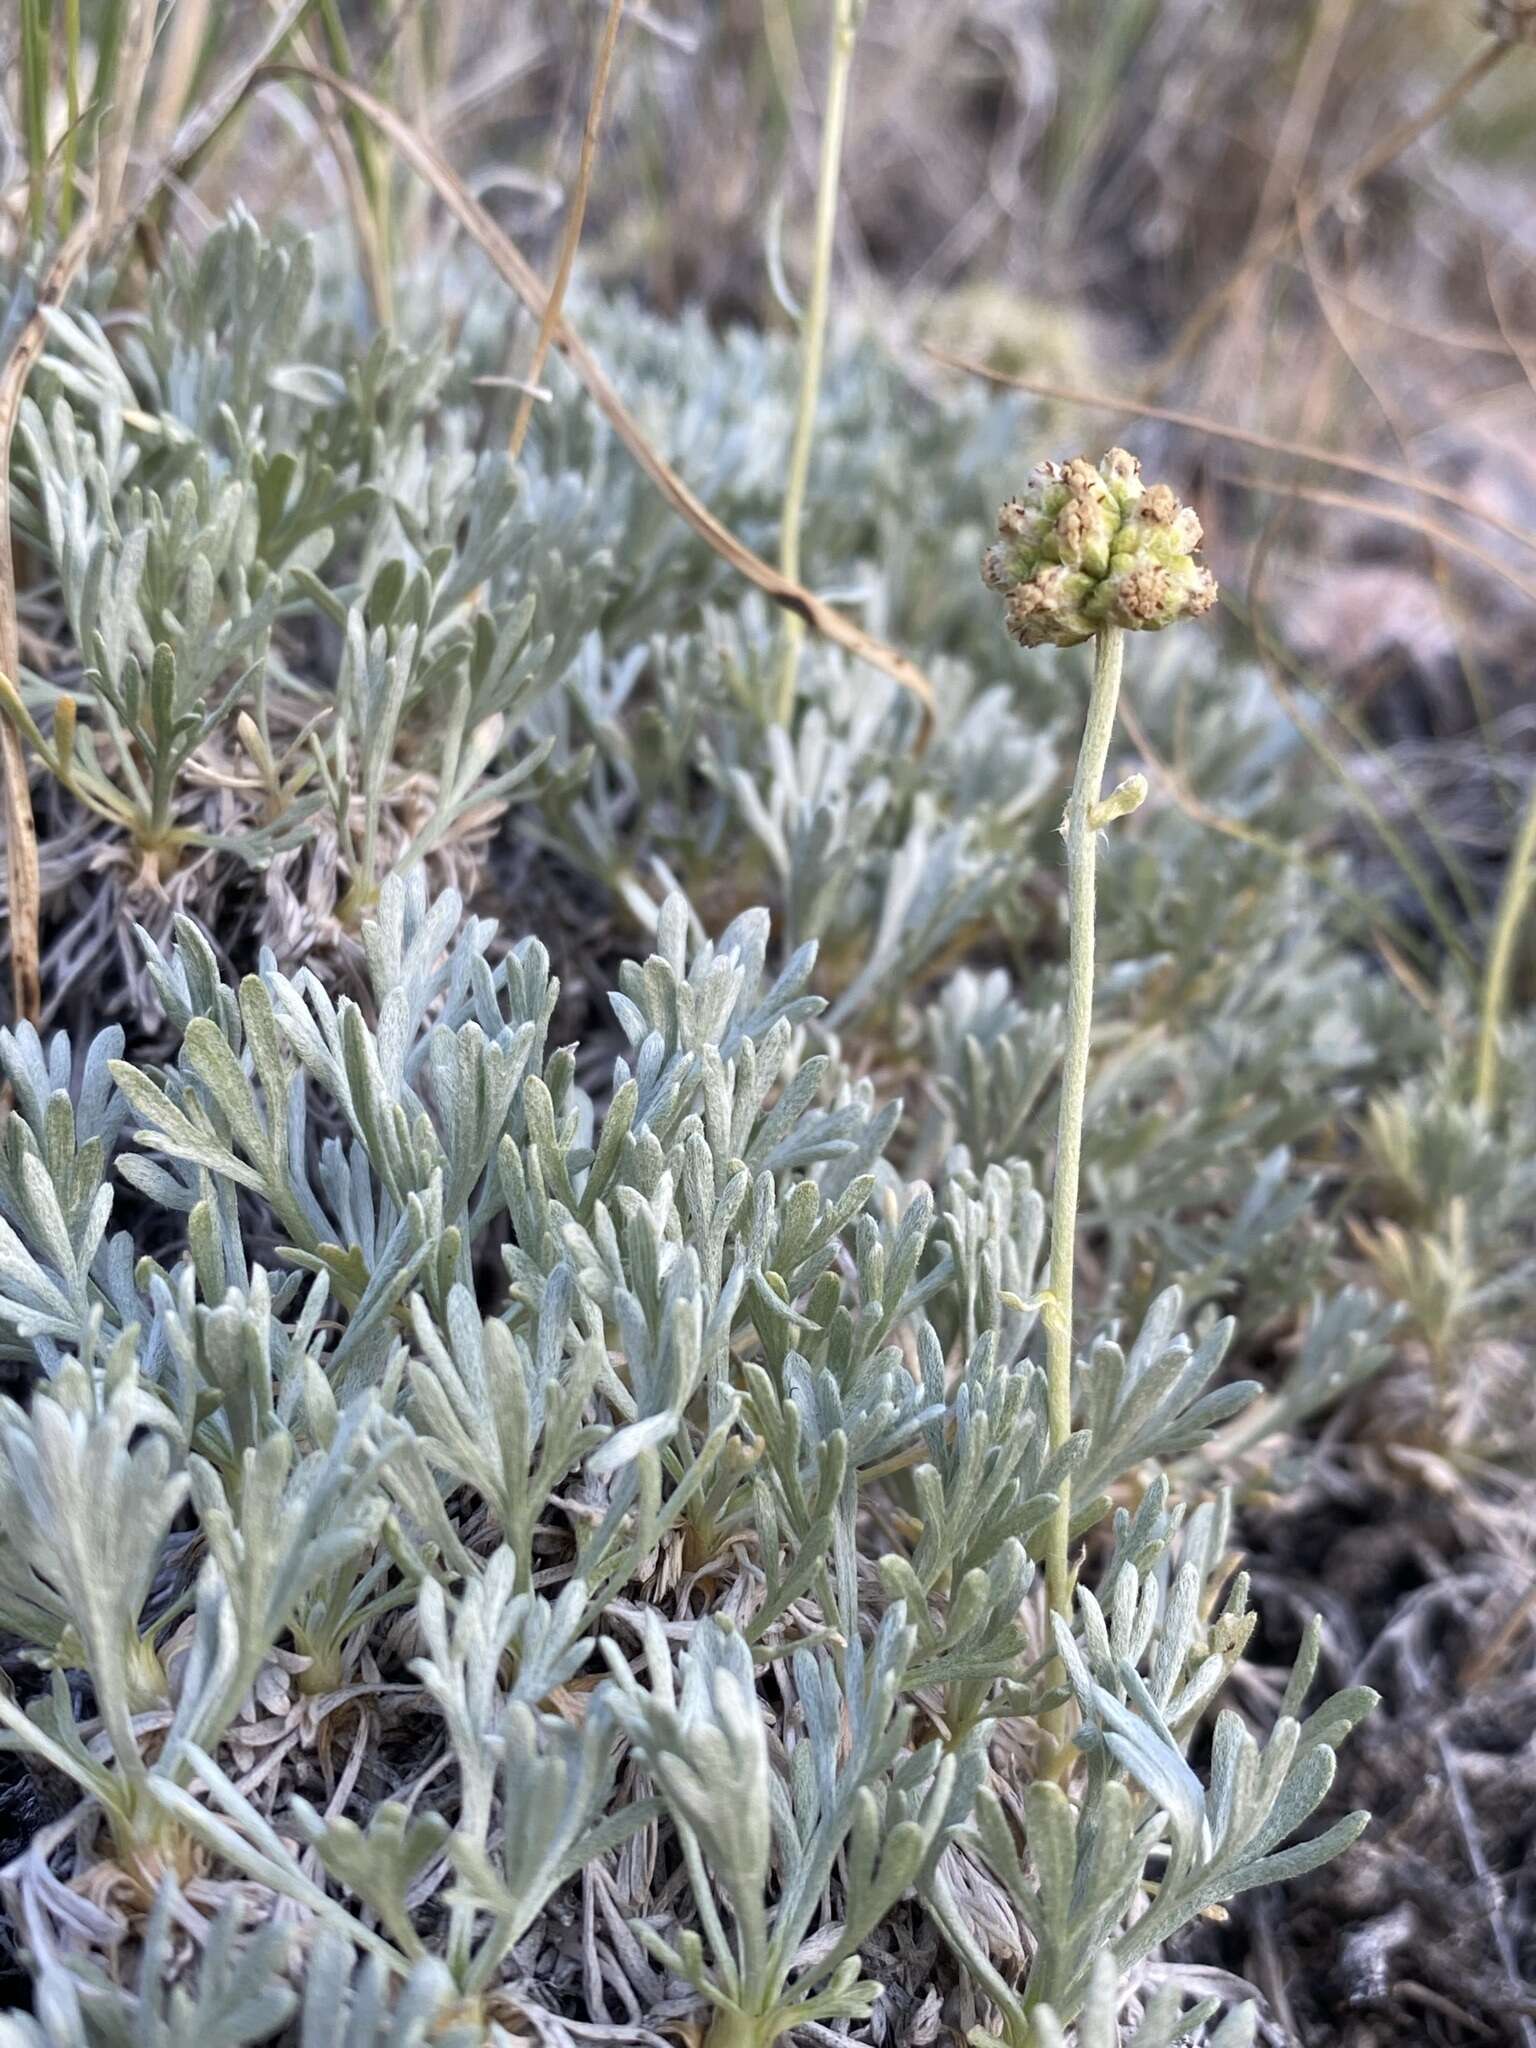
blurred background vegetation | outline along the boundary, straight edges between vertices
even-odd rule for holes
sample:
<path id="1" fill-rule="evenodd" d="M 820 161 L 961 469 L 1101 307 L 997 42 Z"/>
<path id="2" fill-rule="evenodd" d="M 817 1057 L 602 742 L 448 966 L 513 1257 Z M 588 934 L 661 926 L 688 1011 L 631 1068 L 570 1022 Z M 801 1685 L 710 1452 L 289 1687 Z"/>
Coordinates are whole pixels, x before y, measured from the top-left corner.
<path id="1" fill-rule="evenodd" d="M 1448 900 L 1496 890 L 1530 730 L 1529 623 L 1535 580 L 1531 54 L 1487 28 L 1531 34 L 1520 6 L 1481 16 L 1472 0 L 946 0 L 870 0 L 852 62 L 835 243 L 833 333 L 874 335 L 920 394 L 943 391 L 946 354 L 1023 381 L 1039 398 L 1021 454 L 1125 439 L 1200 498 L 1213 562 L 1255 646 L 1326 748 L 1420 855 Z M 829 38 L 824 0 L 643 1 L 626 9 L 582 231 L 579 291 L 635 290 L 648 307 L 793 335 L 808 285 Z M 164 190 L 137 227 L 142 244 L 244 201 L 265 224 L 352 225 L 371 311 L 426 324 L 438 275 L 458 260 L 433 194 L 366 125 L 295 81 L 272 78 L 229 115 L 223 103 L 295 10 L 183 0 L 160 13 L 132 147 L 165 158 Z M 595 0 L 309 7 L 284 48 L 334 64 L 373 88 L 429 139 L 546 275 L 562 235 L 607 7 Z M 135 7 L 84 7 L 82 37 L 131 61 Z M 534 323 L 507 302 L 506 372 L 526 367 Z M 1359 849 L 1372 887 L 1401 879 L 1368 831 Z"/>
<path id="2" fill-rule="evenodd" d="M 835 341 L 872 338 L 924 397 L 985 371 L 1035 395 L 1018 457 L 1132 437 L 1146 462 L 1198 496 L 1229 606 L 1320 752 L 1421 856 L 1431 891 L 1469 911 L 1495 893 L 1526 770 L 1536 445 L 1531 12 L 1520 0 L 1235 0 L 867 0 L 637 1 L 623 10 L 581 236 L 577 293 L 634 292 L 649 309 L 794 336 L 810 276 L 830 21 L 860 14 L 839 180 L 831 317 Z M 12 91 L 0 151 L 13 247 L 69 231 L 83 174 L 109 214 L 120 186 L 130 200 L 99 275 L 149 275 L 166 234 L 201 232 L 239 201 L 265 225 L 353 237 L 357 303 L 337 312 L 423 335 L 456 323 L 462 239 L 445 232 L 439 196 L 359 112 L 281 70 L 284 61 L 329 64 L 380 95 L 453 169 L 544 275 L 555 269 L 609 7 L 604 0 L 286 0 L 238 7 L 209 0 L 15 0 L 3 32 Z M 528 364 L 535 322 L 507 297 L 504 370 L 513 383 Z M 1402 875 L 1369 830 L 1360 847 L 1366 881 L 1396 889 Z M 666 392 L 628 391 L 640 412 L 664 410 Z"/>

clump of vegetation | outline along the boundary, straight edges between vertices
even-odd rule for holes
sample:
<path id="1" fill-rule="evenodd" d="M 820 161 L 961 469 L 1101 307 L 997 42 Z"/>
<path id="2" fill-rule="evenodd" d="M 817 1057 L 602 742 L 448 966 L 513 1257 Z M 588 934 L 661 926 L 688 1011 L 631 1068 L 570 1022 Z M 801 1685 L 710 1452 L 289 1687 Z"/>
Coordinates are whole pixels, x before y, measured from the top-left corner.
<path id="1" fill-rule="evenodd" d="M 1042 2001 L 1072 2019 L 1106 1948 L 1128 1964 L 1213 1900 L 1333 1854 L 1364 1817 L 1286 1847 L 1328 1789 L 1333 1751 L 1370 1699 L 1343 1692 L 1303 1719 L 1314 1641 L 1263 1752 L 1235 1715 L 1222 1720 L 1208 1787 L 1185 1761 L 1189 1738 L 1253 1627 L 1219 1499 L 1189 1515 L 1159 1476 L 1134 1508 L 1111 1503 L 1126 1473 L 1199 1448 L 1256 1390 L 1215 1386 L 1231 1325 L 1184 1338 L 1177 1287 L 1158 1296 L 1128 1350 L 1102 1339 L 1081 1370 L 1074 1432 L 1050 1426 L 1046 1375 L 1027 1353 L 1041 1208 L 1022 1162 L 924 1187 L 890 1166 L 891 1113 L 831 1055 L 806 1051 L 813 945 L 770 976 L 764 912 L 692 946 L 684 900 L 668 899 L 650 959 L 624 967 L 611 1001 L 628 1045 L 598 1106 L 548 1029 L 559 992 L 536 940 L 491 960 L 494 927 L 395 877 L 363 930 L 368 1006 L 270 966 L 230 987 L 193 921 L 147 963 L 181 1046 L 155 1071 L 113 1057 L 121 1034 L 97 1037 L 73 1086 L 67 1044 L 12 1033 L 4 1328 L 43 1368 L 31 1402 L 4 1410 L 4 1624 L 54 1678 L 30 1712 L 0 1696 L 8 1736 L 76 1788 L 71 1863 L 109 1925 L 224 1874 L 294 1906 L 408 1983 L 432 1957 L 441 2006 L 488 2024 L 523 1943 L 582 1870 L 646 1830 L 652 1887 L 674 1857 L 687 1890 L 631 1917 L 648 1953 L 716 2012 L 711 2040 L 768 2044 L 804 2019 L 867 2015 L 881 1987 L 859 1975 L 858 1946 L 914 1891 L 1021 2044 Z M 1057 1617 L 1089 1775 L 1076 1806 L 1049 1773 L 1035 1783 L 1016 1847 L 992 1738 L 1064 1708 L 1042 1641 L 1022 1622 L 1038 1555 L 1071 1503 L 1074 1541 L 1111 1522 L 1074 1630 Z M 953 1860 L 976 1856 L 1036 1935 L 1027 1971 L 1001 1971 L 956 1899 Z M 46 1984 L 93 2010 L 43 1862 L 15 1872 L 20 1925 L 50 1932 L 35 1954 Z M 117 1177 L 183 1226 L 158 1255 L 112 1224 L 107 1148 L 132 1123 Z M 804 1954 L 833 1889 L 838 1937 Z M 91 1686 L 84 1728 L 63 1672 Z M 277 1747 L 281 1774 L 243 1763 Z"/>
<path id="2" fill-rule="evenodd" d="M 1244 1518 L 1306 1487 L 1311 1432 L 1370 1388 L 1422 1470 L 1469 1456 L 1465 1360 L 1521 1333 L 1536 1100 L 1516 977 L 1536 856 L 1532 804 L 1491 912 L 1447 926 L 1435 891 L 1370 896 L 1344 848 L 1356 811 L 1276 677 L 1219 611 L 1195 512 L 1123 450 L 1046 465 L 1010 498 L 1037 417 L 1018 391 L 913 382 L 874 338 L 836 335 L 828 301 L 850 69 L 875 8 L 836 0 L 807 309 L 799 341 L 652 314 L 616 292 L 533 290 L 497 223 L 361 82 L 339 9 L 291 10 L 213 106 L 220 135 L 267 63 L 322 89 L 368 285 L 343 234 L 270 232 L 241 204 L 192 242 L 158 229 L 155 174 L 121 210 L 116 192 L 154 115 L 153 8 L 106 7 L 87 93 L 77 10 L 23 9 L 26 223 L 7 272 L 13 553 L 0 684 L 9 765 L 11 1026 L 0 1031 L 0 1766 L 14 1811 L 0 1892 L 28 2003 L 0 2019 L 3 2048 L 433 2042 L 974 2043 L 977 2048 L 1244 2048 L 1268 2023 L 1251 1987 L 1177 1963 L 1235 1900 L 1334 1863 L 1367 1826 L 1334 1777 L 1377 1697 L 1294 1588 L 1256 1590 L 1243 1566 Z M 391 146 L 481 246 L 412 252 Z M 531 376 L 514 378 L 482 256 L 541 314 Z M 1381 816 L 1379 840 L 1413 885 L 1417 853 Z M 53 151 L 50 64 L 74 107 Z"/>

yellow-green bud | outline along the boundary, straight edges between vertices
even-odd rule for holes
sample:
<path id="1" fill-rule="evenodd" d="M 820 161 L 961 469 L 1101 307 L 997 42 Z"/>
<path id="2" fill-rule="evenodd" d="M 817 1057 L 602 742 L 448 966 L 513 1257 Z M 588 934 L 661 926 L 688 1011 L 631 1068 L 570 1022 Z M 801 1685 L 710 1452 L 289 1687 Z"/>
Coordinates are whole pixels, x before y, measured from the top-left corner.
<path id="1" fill-rule="evenodd" d="M 1154 630 L 1210 610 L 1218 591 L 1210 571 L 1193 559 L 1203 534 L 1198 517 L 1165 485 L 1143 486 L 1136 457 L 1112 448 L 1096 466 L 1084 458 L 1040 464 L 1023 495 L 1000 508 L 997 541 L 983 556 L 982 580 L 1005 599 L 1008 629 L 1023 646 L 1071 646 L 1090 639 L 1102 625 L 1115 625 L 1128 630 Z"/>

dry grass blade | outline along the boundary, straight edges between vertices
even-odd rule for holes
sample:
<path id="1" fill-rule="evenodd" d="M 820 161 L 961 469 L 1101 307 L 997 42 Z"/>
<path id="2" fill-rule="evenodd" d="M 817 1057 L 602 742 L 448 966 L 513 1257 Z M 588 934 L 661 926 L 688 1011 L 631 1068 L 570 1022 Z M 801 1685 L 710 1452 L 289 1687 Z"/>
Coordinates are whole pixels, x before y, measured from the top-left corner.
<path id="1" fill-rule="evenodd" d="M 1258 237 L 1232 275 L 1206 295 L 1185 323 L 1171 349 L 1146 381 L 1148 390 L 1159 389 L 1173 370 L 1186 361 L 1245 284 L 1287 250 L 1291 240 L 1360 188 L 1435 126 L 1508 56 L 1513 44 L 1491 40 L 1421 111 L 1398 122 L 1353 164 L 1327 184 L 1299 192 L 1293 209 L 1267 233 Z"/>
<path id="2" fill-rule="evenodd" d="M 1349 370 L 1370 395 L 1379 414 L 1394 437 L 1406 463 L 1413 462 L 1414 428 L 1391 390 L 1390 380 L 1380 374 L 1368 349 L 1357 338 L 1353 317 L 1337 303 L 1322 255 L 1310 234 L 1302 235 L 1301 254 L 1320 317 Z M 1456 643 L 1463 681 L 1491 767 L 1494 762 L 1493 711 L 1475 652 L 1468 643 L 1463 622 L 1464 606 L 1459 602 L 1450 570 L 1438 548 L 1430 547 L 1430 566 L 1448 628 Z M 1459 900 L 1464 914 L 1475 927 L 1482 917 L 1481 897 L 1461 855 L 1440 828 L 1432 809 L 1405 786 L 1404 793 Z"/>
<path id="3" fill-rule="evenodd" d="M 199 66 L 206 46 L 212 0 L 182 0 L 168 22 L 164 54 L 156 88 L 154 106 L 147 125 L 145 146 L 151 157 L 160 157 L 169 148 L 185 109 L 193 95 Z"/>
<path id="4" fill-rule="evenodd" d="M 1103 393 L 997 370 L 984 362 L 925 344 L 923 353 L 944 366 L 1049 399 L 1107 413 L 1150 419 L 1239 445 L 1365 477 L 1443 503 L 1536 553 L 1536 534 L 1459 492 L 1409 471 L 1337 451 L 1309 441 L 1288 439 L 1230 425 L 1210 416 L 1115 394 Z"/>
<path id="5" fill-rule="evenodd" d="M 1536 603 L 1536 582 L 1526 579 L 1495 556 L 1438 522 L 1405 509 L 1327 489 L 1236 472 L 1217 472 L 1221 481 L 1254 493 L 1272 492 L 1330 509 L 1339 510 L 1401 526 L 1440 546 L 1461 553 Z"/>
<path id="6" fill-rule="evenodd" d="M 1316 688 L 1302 665 L 1265 620 L 1264 580 L 1278 540 L 1280 521 L 1275 513 L 1260 534 L 1250 570 L 1246 612 L 1227 590 L 1226 602 L 1248 628 L 1272 689 L 1296 732 L 1347 794 L 1352 808 L 1364 819 L 1415 891 L 1423 911 L 1447 957 L 1455 961 L 1469 988 L 1477 984 L 1477 967 L 1455 914 L 1447 909 L 1427 869 L 1344 753 L 1333 744 L 1325 724 L 1307 716 L 1298 705 L 1288 676 L 1310 693 L 1328 719 L 1342 729 L 1356 753 L 1370 758 L 1402 789 L 1401 779 L 1385 750 L 1375 744 L 1361 723 L 1334 691 Z M 1343 505 L 1355 501 L 1339 497 Z"/>
<path id="7" fill-rule="evenodd" d="M 114 227 L 132 155 L 140 104 L 154 55 L 157 10 L 153 0 L 135 0 L 123 35 L 121 56 L 103 126 L 97 189 L 97 215 L 103 235 L 109 235 Z"/>
<path id="8" fill-rule="evenodd" d="M 152 202 L 171 184 L 187 181 L 203 153 L 212 149 L 251 90 L 257 73 L 281 48 L 313 7 L 315 0 L 290 0 L 279 16 L 265 27 L 254 50 L 245 54 L 228 79 L 202 95 L 183 120 L 168 148 L 148 167 L 130 206 L 121 209 L 111 223 L 102 215 L 104 242 L 98 258 L 103 269 L 113 267 Z"/>
<path id="9" fill-rule="evenodd" d="M 521 452 L 531 418 L 537 390 L 554 339 L 581 234 L 594 165 L 607 84 L 625 0 L 610 0 L 596 65 L 583 134 L 576 184 L 571 199 L 555 277 L 541 320 L 524 390 L 509 438 L 509 457 L 515 461 Z"/>
<path id="10" fill-rule="evenodd" d="M 729 566 L 824 637 L 884 673 L 917 696 L 931 717 L 935 695 L 927 675 L 909 658 L 863 630 L 829 604 L 761 558 L 724 526 L 655 449 L 596 359 L 563 315 L 556 315 L 553 340 L 635 461 L 672 507 Z M 551 297 L 530 264 L 427 141 L 392 109 L 368 90 L 322 67 L 291 63 L 265 65 L 255 78 L 298 77 L 330 89 L 354 105 L 386 135 L 402 157 L 430 185 L 510 287 L 541 320 Z"/>
<path id="11" fill-rule="evenodd" d="M 0 676 L 19 688 L 19 631 L 9 505 L 9 467 L 12 442 L 25 384 L 45 341 L 48 310 L 62 301 L 87 250 L 95 224 L 95 215 L 86 213 L 61 248 L 42 283 L 36 304 L 0 374 Z M 3 752 L 4 804 L 14 1019 L 36 1021 L 42 1012 L 39 953 L 40 893 L 38 848 L 21 737 L 9 718 L 0 715 L 0 748 Z"/>

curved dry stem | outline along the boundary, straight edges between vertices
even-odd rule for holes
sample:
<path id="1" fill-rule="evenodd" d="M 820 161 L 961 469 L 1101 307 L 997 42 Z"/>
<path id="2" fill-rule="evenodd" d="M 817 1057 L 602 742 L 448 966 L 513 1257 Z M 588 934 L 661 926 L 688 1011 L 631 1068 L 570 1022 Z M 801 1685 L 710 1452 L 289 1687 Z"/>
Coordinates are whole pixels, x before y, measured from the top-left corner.
<path id="1" fill-rule="evenodd" d="M 611 0 L 597 57 L 580 154 L 577 178 L 564 231 L 556 274 L 542 315 L 526 381 L 509 438 L 508 457 L 515 462 L 520 455 L 530 423 L 537 390 L 556 333 L 581 234 L 594 165 L 602 112 L 624 1 Z"/>
<path id="2" fill-rule="evenodd" d="M 1332 449 L 1310 441 L 1269 434 L 1224 422 L 1210 415 L 1136 399 L 1121 393 L 1097 392 L 1040 378 L 1003 371 L 982 361 L 924 343 L 923 353 L 943 366 L 1057 402 L 1128 417 L 1151 419 L 1237 445 L 1362 476 L 1446 505 L 1496 531 L 1528 550 L 1536 553 L 1536 532 L 1484 505 L 1471 496 L 1418 473 Z M 1265 480 L 1245 479 L 1251 489 L 1265 487 Z M 1379 509 L 1361 500 L 1360 510 Z"/>
<path id="3" fill-rule="evenodd" d="M 37 302 L 0 373 L 0 672 L 19 690 L 20 658 L 15 574 L 10 521 L 9 482 L 11 447 L 25 384 L 45 342 L 48 311 L 63 300 L 85 254 L 96 225 L 96 214 L 85 212 L 56 256 L 39 289 Z M 38 849 L 26 764 L 20 737 L 10 719 L 0 715 L 0 765 L 3 781 L 14 1021 L 37 1021 L 41 1013 L 40 956 L 40 877 Z"/>
<path id="4" fill-rule="evenodd" d="M 1294 207 L 1268 232 L 1254 242 L 1233 274 L 1207 294 L 1184 324 L 1170 350 L 1145 381 L 1148 395 L 1163 387 L 1171 373 L 1184 362 L 1246 284 L 1285 251 L 1298 232 L 1310 226 L 1384 168 L 1435 126 L 1510 53 L 1511 44 L 1491 40 L 1423 109 L 1395 124 L 1339 176 L 1319 187 L 1298 193 Z"/>
<path id="5" fill-rule="evenodd" d="M 829 306 L 838 194 L 851 67 L 857 33 L 857 11 L 853 0 L 834 0 L 829 37 L 827 94 L 819 157 L 811 282 L 801 335 L 801 371 L 780 530 L 779 564 L 786 578 L 800 581 L 800 536 L 820 389 Z M 803 623 L 793 612 L 785 617 L 775 706 L 778 723 L 787 725 L 792 715 Z"/>
<path id="6" fill-rule="evenodd" d="M 762 559 L 717 519 L 653 446 L 587 346 L 562 314 L 555 321 L 554 341 L 629 453 L 669 504 L 732 569 L 823 636 L 889 676 L 918 698 L 931 719 L 935 698 L 931 681 L 914 661 L 856 625 L 836 609 Z M 525 258 L 434 149 L 415 129 L 372 92 L 320 66 L 278 61 L 261 67 L 252 80 L 299 77 L 332 90 L 356 106 L 388 136 L 405 161 L 436 190 L 447 208 L 477 243 L 504 281 L 542 318 L 550 296 Z"/>

